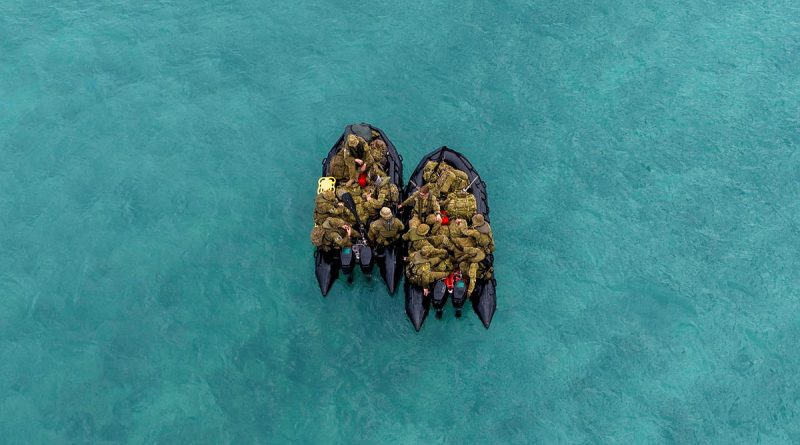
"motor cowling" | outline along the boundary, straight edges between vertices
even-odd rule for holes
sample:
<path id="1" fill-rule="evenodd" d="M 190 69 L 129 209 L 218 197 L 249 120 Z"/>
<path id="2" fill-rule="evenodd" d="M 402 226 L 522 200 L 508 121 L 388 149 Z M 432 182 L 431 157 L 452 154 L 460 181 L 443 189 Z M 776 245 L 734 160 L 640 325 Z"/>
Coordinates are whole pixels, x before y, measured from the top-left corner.
<path id="1" fill-rule="evenodd" d="M 362 245 L 359 251 L 359 262 L 362 272 L 366 274 L 371 274 L 372 268 L 374 263 L 373 260 L 373 253 L 372 249 L 368 246 Z"/>
<path id="2" fill-rule="evenodd" d="M 352 247 L 346 247 L 341 249 L 340 256 L 341 269 L 344 274 L 349 274 L 352 272 L 354 265 L 354 255 Z"/>

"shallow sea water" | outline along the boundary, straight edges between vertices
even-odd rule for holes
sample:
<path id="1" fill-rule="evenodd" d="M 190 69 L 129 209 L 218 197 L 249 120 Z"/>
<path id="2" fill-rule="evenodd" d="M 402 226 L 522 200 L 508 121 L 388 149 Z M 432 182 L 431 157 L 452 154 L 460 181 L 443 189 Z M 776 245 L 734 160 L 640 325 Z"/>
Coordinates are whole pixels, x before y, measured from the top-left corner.
<path id="1" fill-rule="evenodd" d="M 800 443 L 800 297 L 800 6 L 795 1 L 538 1 L 415 1 L 391 5 L 340 1 L 143 2 L 11 1 L 0 6 L 0 444 L 185 444 L 664 443 Z M 320 160 L 348 123 L 362 120 L 383 128 L 406 159 L 407 177 L 420 156 L 444 143 L 465 153 L 487 181 L 497 246 L 498 311 L 488 332 L 471 312 L 462 320 L 430 318 L 417 334 L 404 315 L 402 293 L 389 297 L 381 281 L 336 284 L 327 298 L 321 298 L 314 278 L 308 233 Z"/>

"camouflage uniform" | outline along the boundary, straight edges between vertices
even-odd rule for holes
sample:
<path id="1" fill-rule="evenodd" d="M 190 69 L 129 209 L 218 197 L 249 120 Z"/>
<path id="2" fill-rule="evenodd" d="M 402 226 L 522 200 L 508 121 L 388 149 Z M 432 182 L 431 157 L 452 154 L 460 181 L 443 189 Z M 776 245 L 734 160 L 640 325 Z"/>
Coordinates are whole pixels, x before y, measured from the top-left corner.
<path id="1" fill-rule="evenodd" d="M 364 204 L 361 187 L 356 184 L 350 185 L 352 186 L 343 185 L 336 188 L 336 195 L 339 200 L 343 200 L 344 193 L 348 193 L 351 196 L 357 212 L 362 223 L 366 223 L 366 218 L 368 215 L 368 210 Z M 343 207 L 344 211 L 342 212 L 341 216 L 348 224 L 353 225 L 356 223 L 355 217 L 351 211 L 347 207 Z"/>
<path id="2" fill-rule="evenodd" d="M 430 216 L 434 217 L 440 213 L 440 207 L 438 201 L 430 191 L 426 197 L 422 197 L 419 189 L 400 204 L 404 207 L 413 204 L 413 218 L 423 222 L 431 221 L 427 218 Z"/>
<path id="3" fill-rule="evenodd" d="M 315 201 L 314 218 L 315 224 L 320 225 L 324 222 L 327 217 L 341 217 L 346 210 L 338 201 L 335 194 L 331 189 L 327 191 L 324 191 L 318 194 Z"/>
<path id="4" fill-rule="evenodd" d="M 349 149 L 355 159 L 360 159 L 363 163 L 357 167 L 358 171 L 365 172 L 369 172 L 375 165 L 376 161 L 373 157 L 369 146 L 365 140 L 359 136 L 352 134 L 346 138 L 345 144 Z M 353 178 L 357 180 L 357 175 Z"/>
<path id="5" fill-rule="evenodd" d="M 472 226 L 479 233 L 476 243 L 483 248 L 486 254 L 490 254 L 494 252 L 495 248 L 494 244 L 493 235 L 490 225 L 485 220 L 483 214 L 475 214 L 472 219 Z"/>
<path id="6" fill-rule="evenodd" d="M 368 146 L 368 153 L 373 162 L 370 166 L 370 172 L 375 175 L 385 176 L 388 165 L 388 149 L 386 143 L 382 140 L 376 137 Z"/>
<path id="7" fill-rule="evenodd" d="M 447 235 L 441 234 L 437 235 L 427 236 L 426 241 L 433 247 L 441 250 L 447 253 L 443 257 L 441 262 L 434 267 L 434 270 L 441 271 L 452 271 L 454 267 L 452 261 L 452 253 L 455 249 L 455 247 L 452 243 Z"/>
<path id="8" fill-rule="evenodd" d="M 396 203 L 396 198 L 399 197 L 399 191 L 396 185 L 390 182 L 389 176 L 378 176 L 376 180 L 371 185 L 364 189 L 364 196 L 366 205 L 369 209 L 370 217 L 374 217 L 382 207 Z"/>
<path id="9" fill-rule="evenodd" d="M 439 262 L 438 257 L 428 257 L 432 252 L 426 248 L 414 253 L 411 257 L 409 263 L 410 267 L 407 270 L 407 277 L 411 283 L 424 288 L 428 288 L 435 281 L 446 277 L 450 274 L 447 272 L 437 272 L 432 270 L 432 265 Z"/>
<path id="10" fill-rule="evenodd" d="M 464 220 L 459 219 L 450 224 L 450 240 L 454 247 L 453 252 L 455 261 L 462 262 L 469 256 L 466 252 L 466 249 L 476 247 L 476 243 L 475 239 L 481 234 L 474 229 L 469 229 Z"/>
<path id="11" fill-rule="evenodd" d="M 380 212 L 381 218 L 371 223 L 369 227 L 368 238 L 372 240 L 378 245 L 386 246 L 389 245 L 399 238 L 400 234 L 404 229 L 404 224 L 397 218 L 393 216 L 390 209 L 386 207 L 383 207 Z"/>
<path id="12" fill-rule="evenodd" d="M 323 223 L 321 227 L 326 231 L 320 248 L 325 251 L 329 251 L 335 249 L 352 246 L 351 236 L 358 237 L 358 232 L 351 228 L 351 233 L 349 237 L 346 230 L 342 227 L 347 223 L 345 221 L 339 218 L 329 217 Z"/>
<path id="13" fill-rule="evenodd" d="M 434 247 L 428 242 L 427 237 L 430 228 L 427 224 L 421 223 L 416 226 L 403 235 L 402 238 L 409 242 L 409 252 L 415 252 L 427 246 Z"/>
<path id="14" fill-rule="evenodd" d="M 364 190 L 365 195 L 369 194 L 371 199 L 369 200 L 370 204 L 376 213 L 381 207 L 396 204 L 400 196 L 400 191 L 395 184 L 393 184 L 388 176 L 378 176 L 373 183 Z"/>
<path id="15" fill-rule="evenodd" d="M 327 175 L 336 178 L 338 184 L 343 184 L 350 181 L 355 181 L 357 178 L 357 167 L 351 152 L 345 145 L 334 155 L 328 167 Z"/>
<path id="16" fill-rule="evenodd" d="M 359 136 L 353 134 L 349 134 L 345 140 L 345 146 L 349 148 L 354 157 L 364 160 L 369 154 L 369 146 L 365 140 Z"/>
<path id="17" fill-rule="evenodd" d="M 469 184 L 468 175 L 464 172 L 454 168 L 448 164 L 443 162 L 439 163 L 430 160 L 426 165 L 423 174 L 423 179 L 428 183 L 438 192 L 438 196 L 446 195 L 457 190 L 466 188 Z"/>
<path id="18" fill-rule="evenodd" d="M 459 265 L 461 272 L 469 277 L 469 282 L 467 292 L 468 297 L 473 291 L 476 284 L 478 273 L 478 269 L 485 256 L 483 249 L 476 247 L 467 247 L 465 249 L 463 259 Z"/>

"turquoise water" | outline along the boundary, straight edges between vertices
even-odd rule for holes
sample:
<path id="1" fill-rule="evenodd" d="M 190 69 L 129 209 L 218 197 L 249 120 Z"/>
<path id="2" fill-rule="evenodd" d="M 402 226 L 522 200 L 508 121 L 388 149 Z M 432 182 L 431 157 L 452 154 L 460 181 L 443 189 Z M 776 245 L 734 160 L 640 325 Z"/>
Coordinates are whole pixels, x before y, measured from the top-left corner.
<path id="1" fill-rule="evenodd" d="M 387 7 L 370 2 L 136 2 L 16 1 L 0 5 L 0 444 L 198 443 L 220 444 L 711 443 L 800 443 L 800 317 L 800 199 L 800 4 L 787 0 L 752 2 L 411 1 Z M 489 331 L 475 317 L 431 319 L 416 334 L 404 314 L 402 294 L 387 297 L 382 281 L 336 284 L 326 300 L 316 288 L 308 235 L 319 162 L 347 123 L 368 121 L 384 129 L 406 159 L 407 177 L 421 155 L 444 143 L 465 153 L 488 182 L 497 248 L 498 311 Z"/>

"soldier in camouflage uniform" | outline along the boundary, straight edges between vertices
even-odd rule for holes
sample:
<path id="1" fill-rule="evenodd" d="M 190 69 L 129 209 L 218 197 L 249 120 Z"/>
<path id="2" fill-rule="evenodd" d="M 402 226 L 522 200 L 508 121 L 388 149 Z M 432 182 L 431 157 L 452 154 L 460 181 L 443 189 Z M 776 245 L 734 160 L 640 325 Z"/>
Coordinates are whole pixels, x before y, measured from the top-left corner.
<path id="1" fill-rule="evenodd" d="M 337 184 L 341 184 L 352 185 L 357 178 L 357 166 L 354 157 L 346 142 L 343 147 L 333 156 L 327 170 L 326 174 L 337 179 Z"/>
<path id="2" fill-rule="evenodd" d="M 485 254 L 482 248 L 476 247 L 465 247 L 461 263 L 458 265 L 461 272 L 469 277 L 469 282 L 467 290 L 467 296 L 471 295 L 475 287 L 478 275 L 478 270 L 481 263 L 485 258 Z"/>
<path id="3" fill-rule="evenodd" d="M 359 237 L 358 233 L 354 230 L 341 218 L 329 217 L 323 223 L 320 227 L 325 231 L 319 246 L 322 250 L 327 252 L 336 249 L 352 246 L 351 236 Z M 320 229 L 318 227 L 313 230 Z"/>
<path id="4" fill-rule="evenodd" d="M 396 185 L 391 182 L 389 176 L 378 176 L 373 183 L 364 189 L 364 198 L 366 205 L 369 209 L 370 217 L 374 217 L 381 208 L 385 206 L 389 206 L 396 203 L 399 196 L 399 190 Z"/>
<path id="5" fill-rule="evenodd" d="M 369 227 L 368 238 L 374 241 L 378 246 L 387 246 L 391 244 L 399 238 L 400 234 L 404 229 L 404 224 L 392 214 L 391 210 L 387 207 L 383 207 L 380 212 L 380 219 L 372 222 Z"/>
<path id="6" fill-rule="evenodd" d="M 360 189 L 357 185 L 353 187 L 340 186 L 336 188 L 335 194 L 339 201 L 343 201 L 342 197 L 343 197 L 345 193 L 349 193 L 353 199 L 353 200 L 356 205 L 356 209 L 358 212 L 358 207 L 361 200 Z M 352 226 L 356 223 L 355 217 L 351 211 L 342 203 L 344 211 L 338 216 L 341 218 L 348 224 Z"/>
<path id="7" fill-rule="evenodd" d="M 454 247 L 453 251 L 456 261 L 462 261 L 466 247 L 475 247 L 475 237 L 478 232 L 473 229 L 469 229 L 463 219 L 457 219 L 451 223 L 449 228 L 450 234 L 450 240 Z"/>
<path id="8" fill-rule="evenodd" d="M 341 217 L 347 210 L 343 207 L 343 203 L 338 201 L 333 190 L 327 190 L 318 194 L 315 201 L 314 218 L 315 225 L 321 225 L 327 217 Z"/>
<path id="9" fill-rule="evenodd" d="M 372 162 L 372 158 L 368 151 L 368 146 L 365 140 L 354 134 L 349 134 L 345 140 L 340 149 L 331 160 L 327 174 L 336 178 L 338 183 L 343 184 L 349 187 L 358 179 L 358 173 L 366 171 L 368 164 Z"/>
<path id="10" fill-rule="evenodd" d="M 367 153 L 368 151 L 370 159 L 374 162 L 369 167 L 371 175 L 385 176 L 388 165 L 388 149 L 386 144 L 381 138 L 375 138 L 368 146 Z"/>
<path id="11" fill-rule="evenodd" d="M 427 224 L 420 223 L 403 235 L 402 238 L 409 242 L 409 251 L 412 252 L 420 250 L 424 247 L 428 246 L 433 247 L 427 240 L 427 236 L 429 232 L 430 228 Z"/>
<path id="12" fill-rule="evenodd" d="M 464 172 L 455 168 L 444 162 L 440 162 L 428 161 L 425 166 L 423 173 L 423 178 L 425 182 L 430 184 L 438 192 L 438 196 L 445 196 L 454 191 L 466 188 L 469 184 L 468 175 Z"/>
<path id="13" fill-rule="evenodd" d="M 441 223 L 441 215 L 438 200 L 430 192 L 428 184 L 422 186 L 419 190 L 415 192 L 399 205 L 398 208 L 410 205 L 414 205 L 412 220 L 416 219 L 419 222 L 433 223 L 433 220 Z"/>
<path id="14" fill-rule="evenodd" d="M 490 225 L 485 220 L 483 215 L 478 213 L 472 217 L 472 227 L 480 234 L 476 240 L 479 247 L 483 248 L 486 254 L 490 254 L 493 253 L 495 248 L 494 244 L 493 235 Z"/>
<path id="15" fill-rule="evenodd" d="M 453 256 L 452 253 L 455 249 L 455 248 L 448 235 L 438 233 L 440 234 L 430 234 L 425 240 L 433 247 L 441 251 L 445 252 L 440 263 L 433 267 L 435 271 L 452 271 L 454 267 L 452 260 Z M 445 228 L 448 226 L 440 226 Z"/>
<path id="16" fill-rule="evenodd" d="M 346 140 L 346 145 L 355 158 L 354 161 L 359 167 L 358 172 L 365 172 L 375 164 L 375 160 L 372 156 L 369 146 L 363 138 L 354 134 L 349 134 Z"/>
<path id="17" fill-rule="evenodd" d="M 437 272 L 432 270 L 432 265 L 439 262 L 439 258 L 431 255 L 435 253 L 434 249 L 426 247 L 412 254 L 409 263 L 410 267 L 407 268 L 407 277 L 411 283 L 423 288 L 424 295 L 428 295 L 430 286 L 435 281 L 447 277 L 450 272 Z"/>

